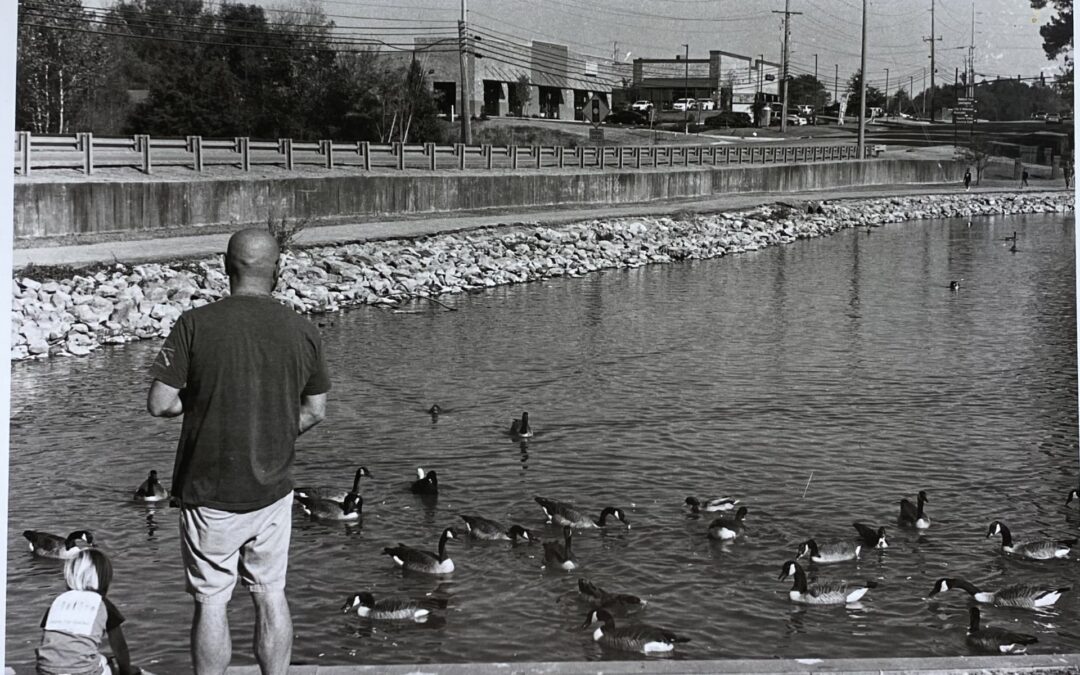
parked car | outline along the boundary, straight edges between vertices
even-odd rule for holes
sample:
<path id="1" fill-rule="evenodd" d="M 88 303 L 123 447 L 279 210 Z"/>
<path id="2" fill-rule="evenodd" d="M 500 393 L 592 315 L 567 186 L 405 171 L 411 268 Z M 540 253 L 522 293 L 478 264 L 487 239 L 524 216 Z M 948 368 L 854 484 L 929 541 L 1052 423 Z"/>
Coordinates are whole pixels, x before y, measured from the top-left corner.
<path id="1" fill-rule="evenodd" d="M 1030 115 L 1032 120 L 1045 120 L 1047 115 L 1042 112 L 1034 112 Z"/>
<path id="2" fill-rule="evenodd" d="M 604 124 L 642 125 L 646 125 L 650 122 L 648 115 L 636 110 L 622 110 L 609 113 L 604 119 Z"/>
<path id="3" fill-rule="evenodd" d="M 652 102 L 647 100 L 640 100 L 632 103 L 631 105 L 631 109 L 638 112 L 647 113 L 652 110 L 654 106 Z"/>
<path id="4" fill-rule="evenodd" d="M 1056 113 L 1048 113 L 1045 118 L 1045 122 L 1049 124 L 1050 123 L 1061 123 L 1061 118 L 1060 114 Z"/>
<path id="5" fill-rule="evenodd" d="M 674 101 L 672 107 L 674 110 L 681 111 L 685 111 L 693 109 L 695 104 L 695 100 L 690 98 L 681 98 Z"/>
<path id="6" fill-rule="evenodd" d="M 694 109 L 703 110 L 715 110 L 716 106 L 715 102 L 711 99 L 697 99 L 694 105 Z"/>
<path id="7" fill-rule="evenodd" d="M 704 124 L 705 128 L 742 128 L 752 126 L 752 118 L 750 114 L 743 112 L 723 111 L 705 119 Z"/>
<path id="8" fill-rule="evenodd" d="M 787 125 L 800 126 L 805 125 L 808 123 L 806 118 L 800 116 L 795 114 L 788 114 L 787 117 Z"/>

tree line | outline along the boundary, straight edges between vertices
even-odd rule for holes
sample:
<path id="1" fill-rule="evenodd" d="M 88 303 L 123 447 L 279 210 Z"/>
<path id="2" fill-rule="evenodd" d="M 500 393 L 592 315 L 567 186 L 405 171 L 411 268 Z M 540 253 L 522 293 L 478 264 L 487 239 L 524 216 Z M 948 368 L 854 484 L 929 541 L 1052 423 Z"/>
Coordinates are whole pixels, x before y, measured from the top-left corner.
<path id="1" fill-rule="evenodd" d="M 80 0 L 21 0 L 19 8 L 16 107 L 16 128 L 37 133 L 72 133 L 86 130 L 101 135 L 150 134 L 160 136 L 186 136 L 364 140 L 374 142 L 444 142 L 448 126 L 437 118 L 437 102 L 426 80 L 422 63 L 409 50 L 395 53 L 334 38 L 333 24 L 316 3 L 268 17 L 265 9 L 255 4 L 223 3 L 214 7 L 199 0 L 119 0 L 107 9 L 84 8 Z"/>

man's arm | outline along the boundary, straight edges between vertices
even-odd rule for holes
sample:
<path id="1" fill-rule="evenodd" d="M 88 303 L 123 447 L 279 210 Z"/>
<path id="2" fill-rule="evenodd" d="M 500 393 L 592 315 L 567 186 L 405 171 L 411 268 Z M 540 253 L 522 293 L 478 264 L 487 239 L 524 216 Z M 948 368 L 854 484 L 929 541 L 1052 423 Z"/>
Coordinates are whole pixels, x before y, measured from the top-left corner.
<path id="1" fill-rule="evenodd" d="M 172 418 L 183 414 L 183 405 L 180 395 L 180 390 L 155 379 L 152 384 L 147 396 L 147 409 L 150 415 L 157 417 Z"/>
<path id="2" fill-rule="evenodd" d="M 301 402 L 299 420 L 299 433 L 302 434 L 321 422 L 325 417 L 325 408 L 327 395 L 325 393 L 314 395 L 302 395 Z"/>

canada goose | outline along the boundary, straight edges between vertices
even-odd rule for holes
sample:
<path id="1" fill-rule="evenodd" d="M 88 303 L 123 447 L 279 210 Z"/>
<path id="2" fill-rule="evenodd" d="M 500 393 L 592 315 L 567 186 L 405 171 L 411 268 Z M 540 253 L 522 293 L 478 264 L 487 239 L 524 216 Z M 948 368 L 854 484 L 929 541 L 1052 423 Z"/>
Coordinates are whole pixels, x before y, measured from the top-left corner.
<path id="1" fill-rule="evenodd" d="M 862 541 L 867 547 L 884 549 L 888 547 L 888 543 L 886 539 L 886 531 L 884 527 L 874 528 L 859 522 L 854 522 L 853 526 L 857 531 Z"/>
<path id="2" fill-rule="evenodd" d="M 572 529 L 568 526 L 563 526 L 564 544 L 547 541 L 543 543 L 545 563 L 545 566 L 556 567 L 565 570 L 572 570 L 577 568 L 577 562 L 571 548 L 572 538 Z"/>
<path id="3" fill-rule="evenodd" d="M 509 540 L 516 542 L 519 537 L 523 540 L 529 542 L 533 540 L 532 534 L 520 525 L 513 525 L 508 529 L 503 527 L 500 523 L 483 517 L 466 515 L 459 515 L 464 520 L 468 534 L 475 539 L 488 541 Z"/>
<path id="4" fill-rule="evenodd" d="M 353 593 L 342 607 L 342 611 L 346 613 L 356 612 L 358 616 L 376 620 L 411 620 L 419 622 L 426 621 L 432 610 L 439 609 L 445 609 L 448 603 L 445 599 L 429 598 L 418 600 L 399 598 L 384 598 L 376 601 L 370 592 Z"/>
<path id="5" fill-rule="evenodd" d="M 523 412 L 520 420 L 516 419 L 513 420 L 509 432 L 511 436 L 518 438 L 529 438 L 533 436 L 533 431 L 529 423 L 529 416 L 528 412 Z"/>
<path id="6" fill-rule="evenodd" d="M 689 638 L 681 637 L 668 630 L 644 624 L 629 624 L 616 627 L 613 615 L 603 608 L 590 610 L 581 628 L 587 628 L 597 622 L 601 622 L 601 626 L 597 627 L 593 633 L 593 639 L 605 647 L 648 654 L 671 652 L 676 644 L 690 642 Z"/>
<path id="7" fill-rule="evenodd" d="M 792 601 L 807 604 L 848 604 L 856 602 L 863 597 L 869 589 L 864 586 L 850 586 L 844 582 L 820 582 L 808 586 L 804 570 L 797 562 L 792 560 L 785 562 L 778 580 L 782 580 L 794 575 L 794 583 L 792 588 L 789 592 L 789 596 Z"/>
<path id="8" fill-rule="evenodd" d="M 747 507 L 741 506 L 734 515 L 730 514 L 725 514 L 713 520 L 708 527 L 708 536 L 713 539 L 722 540 L 731 540 L 736 538 L 743 532 L 744 526 L 744 520 L 748 511 Z"/>
<path id="9" fill-rule="evenodd" d="M 426 472 L 421 468 L 417 468 L 418 479 L 413 482 L 410 487 L 410 491 L 415 494 L 426 495 L 438 495 L 438 479 L 435 471 Z"/>
<path id="10" fill-rule="evenodd" d="M 642 608 L 648 603 L 634 594 L 610 593 L 599 587 L 587 579 L 579 578 L 578 584 L 579 592 L 588 598 L 595 608 L 634 610 Z"/>
<path id="11" fill-rule="evenodd" d="M 625 524 L 629 529 L 630 523 L 622 509 L 615 507 L 607 507 L 602 510 L 597 520 L 587 517 L 570 504 L 556 500 L 536 496 L 534 499 L 544 511 L 548 522 L 560 525 L 566 525 L 577 528 L 584 528 L 605 527 L 608 523 L 608 516 L 612 516 Z"/>
<path id="12" fill-rule="evenodd" d="M 373 476 L 365 466 L 360 466 L 355 472 L 351 490 L 344 490 L 339 488 L 319 487 L 300 487 L 294 488 L 294 494 L 298 496 L 312 497 L 318 499 L 326 499 L 339 502 L 344 502 L 346 496 L 351 493 L 359 494 L 359 485 L 361 477 L 372 478 Z"/>
<path id="13" fill-rule="evenodd" d="M 453 560 L 446 555 L 446 544 L 449 539 L 457 537 L 453 528 L 446 528 L 440 537 L 437 554 L 408 546 L 400 543 L 395 547 L 384 548 L 383 553 L 390 556 L 396 564 L 405 569 L 428 574 L 448 574 L 453 572 L 455 568 Z"/>
<path id="14" fill-rule="evenodd" d="M 900 500 L 900 513 L 898 517 L 898 524 L 905 527 L 911 527 L 917 529 L 926 529 L 930 527 L 930 518 L 924 514 L 924 504 L 929 501 L 925 491 L 920 490 L 917 497 L 917 507 L 911 504 L 911 502 L 905 498 Z"/>
<path id="15" fill-rule="evenodd" d="M 25 530 L 22 535 L 28 540 L 30 549 L 33 554 L 44 558 L 66 559 L 75 557 L 82 548 L 93 546 L 94 540 L 92 533 L 86 530 L 77 530 L 64 537 L 45 532 L 32 530 Z"/>
<path id="16" fill-rule="evenodd" d="M 1028 645 L 1037 642 L 1037 638 L 1031 635 L 1016 633 L 1005 629 L 994 627 L 980 627 L 980 611 L 978 607 L 970 607 L 969 612 L 970 621 L 966 641 L 969 646 L 977 650 L 1005 654 L 1016 654 L 1025 653 Z"/>
<path id="17" fill-rule="evenodd" d="M 170 494 L 169 490 L 160 483 L 158 479 L 158 475 L 156 470 L 151 470 L 146 480 L 142 482 L 133 494 L 133 500 L 151 503 L 165 500 L 169 498 Z"/>
<path id="18" fill-rule="evenodd" d="M 827 563 L 847 561 L 857 559 L 862 549 L 862 545 L 848 542 L 837 542 L 818 545 L 813 538 L 801 543 L 797 552 L 796 559 L 808 556 L 811 561 L 817 563 Z"/>
<path id="19" fill-rule="evenodd" d="M 356 493 L 348 493 L 343 501 L 339 502 L 334 500 L 309 497 L 305 495 L 295 495 L 296 501 L 306 515 L 320 520 L 339 521 L 358 521 L 362 513 L 363 499 Z"/>
<path id="20" fill-rule="evenodd" d="M 733 510 L 740 500 L 726 497 L 719 497 L 707 499 L 702 501 L 692 496 L 687 496 L 684 503 L 689 506 L 692 513 L 711 512 L 717 512 Z"/>
<path id="21" fill-rule="evenodd" d="M 968 592 L 977 602 L 1007 607 L 1036 608 L 1051 606 L 1056 603 L 1063 593 L 1068 591 L 1070 587 L 1055 587 L 1043 585 L 1023 584 L 1015 584 L 1003 587 L 995 591 L 982 591 L 973 584 L 961 578 L 939 578 L 928 596 L 932 596 L 955 588 Z"/>
<path id="22" fill-rule="evenodd" d="M 1008 554 L 1031 559 L 1043 560 L 1057 558 L 1067 558 L 1071 550 L 1071 546 L 1076 543 L 1076 539 L 1059 541 L 1049 540 L 1037 540 L 1024 543 L 1014 544 L 1010 531 L 1006 525 L 999 521 L 993 521 L 988 528 L 987 538 L 998 534 L 1002 536 L 1001 550 Z"/>

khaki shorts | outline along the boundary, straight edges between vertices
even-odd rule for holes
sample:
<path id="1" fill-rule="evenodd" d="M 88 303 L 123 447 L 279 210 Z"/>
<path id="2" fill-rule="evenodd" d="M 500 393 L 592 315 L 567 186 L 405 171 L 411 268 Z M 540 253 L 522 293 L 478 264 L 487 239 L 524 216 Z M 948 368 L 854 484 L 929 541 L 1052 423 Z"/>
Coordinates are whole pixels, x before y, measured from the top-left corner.
<path id="1" fill-rule="evenodd" d="M 209 604 L 224 604 L 229 602 L 238 576 L 246 589 L 253 593 L 283 590 L 285 586 L 291 530 L 293 493 L 291 492 L 274 503 L 256 511 L 237 513 L 202 507 L 183 507 L 180 516 L 181 550 L 186 573 L 187 590 L 197 602 Z"/>

